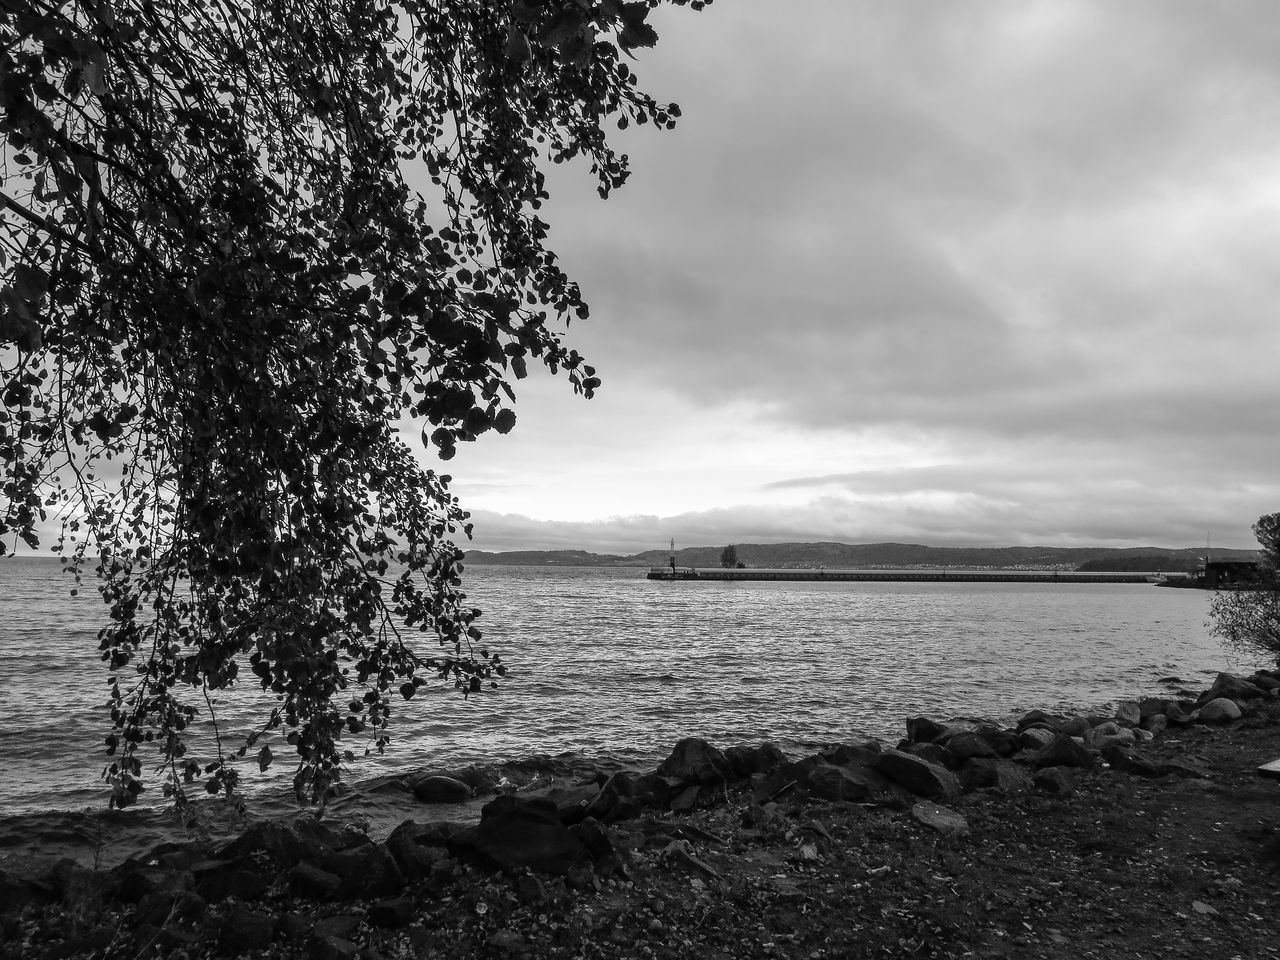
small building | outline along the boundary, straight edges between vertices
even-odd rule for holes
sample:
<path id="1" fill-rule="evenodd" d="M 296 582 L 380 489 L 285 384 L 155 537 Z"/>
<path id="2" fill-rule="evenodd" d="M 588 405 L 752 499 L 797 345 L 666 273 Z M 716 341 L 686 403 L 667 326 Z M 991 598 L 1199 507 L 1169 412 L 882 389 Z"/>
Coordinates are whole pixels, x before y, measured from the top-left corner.
<path id="1" fill-rule="evenodd" d="M 1204 564 L 1203 577 L 1204 586 L 1210 589 L 1231 589 L 1256 586 L 1262 579 L 1261 565 L 1256 561 L 1226 560 L 1228 561 L 1210 561 Z"/>

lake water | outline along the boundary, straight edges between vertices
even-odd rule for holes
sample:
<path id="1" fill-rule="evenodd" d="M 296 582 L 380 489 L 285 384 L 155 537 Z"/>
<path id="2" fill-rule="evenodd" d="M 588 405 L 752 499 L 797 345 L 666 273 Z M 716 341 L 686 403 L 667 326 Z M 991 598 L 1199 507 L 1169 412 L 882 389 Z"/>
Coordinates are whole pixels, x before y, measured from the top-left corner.
<path id="1" fill-rule="evenodd" d="M 467 570 L 469 596 L 482 610 L 486 644 L 511 666 L 503 689 L 465 700 L 450 689 L 429 689 L 411 702 L 398 704 L 389 752 L 355 764 L 351 778 L 562 753 L 587 761 L 653 763 L 681 736 L 700 735 L 722 746 L 771 740 L 791 750 L 854 737 L 898 738 L 907 715 L 978 716 L 1004 721 L 1032 708 L 1094 707 L 1171 688 L 1160 680 L 1175 675 L 1200 689 L 1217 669 L 1254 667 L 1229 660 L 1205 627 L 1208 593 L 1120 584 L 769 583 L 669 583 L 648 581 L 637 568 L 474 567 Z M 55 559 L 17 558 L 0 561 L 0 738 L 9 774 L 0 779 L 0 815 L 103 806 L 106 671 L 95 649 L 105 610 L 90 579 L 74 599 Z M 224 727 L 246 729 L 269 701 L 250 685 L 223 696 L 219 708 Z M 250 762 L 241 770 L 247 795 L 277 795 L 292 771 L 280 761 L 264 776 Z M 286 761 L 289 747 L 277 741 L 272 750 Z M 157 788 L 142 800 L 161 801 Z"/>

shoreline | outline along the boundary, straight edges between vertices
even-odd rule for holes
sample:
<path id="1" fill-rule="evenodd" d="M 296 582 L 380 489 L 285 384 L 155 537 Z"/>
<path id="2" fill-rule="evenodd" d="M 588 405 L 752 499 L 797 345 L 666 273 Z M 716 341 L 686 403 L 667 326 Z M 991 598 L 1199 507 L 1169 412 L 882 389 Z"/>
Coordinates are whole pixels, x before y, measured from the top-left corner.
<path id="1" fill-rule="evenodd" d="M 402 824 L 384 841 L 303 818 L 256 822 L 229 842 L 165 843 L 108 871 L 63 862 L 0 871 L 0 956 L 234 956 L 260 950 L 279 957 L 806 956 L 1085 956 L 1126 943 L 1139 955 L 1188 956 L 1188 931 L 1261 945 L 1277 935 L 1280 785 L 1255 776 L 1254 766 L 1280 756 L 1280 674 L 1258 673 L 1248 682 L 1224 673 L 1197 701 L 1152 698 L 1118 707 L 1115 717 L 1057 717 L 1033 711 L 1014 727 L 952 727 L 920 716 L 907 721 L 908 736 L 895 747 L 871 742 L 838 744 L 794 760 L 767 746 L 719 750 L 701 740 L 683 740 L 656 770 L 615 772 L 537 794 L 517 790 L 487 801 L 479 825 L 423 819 Z M 456 785 L 416 786 L 445 799 Z"/>

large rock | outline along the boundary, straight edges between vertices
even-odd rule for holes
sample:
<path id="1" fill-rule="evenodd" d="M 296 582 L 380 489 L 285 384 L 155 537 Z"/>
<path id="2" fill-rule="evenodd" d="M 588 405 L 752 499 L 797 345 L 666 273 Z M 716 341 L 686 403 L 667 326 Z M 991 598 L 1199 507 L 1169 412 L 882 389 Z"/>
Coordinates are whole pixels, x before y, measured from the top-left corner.
<path id="1" fill-rule="evenodd" d="M 887 749 L 878 757 L 875 769 L 891 780 L 919 795 L 931 798 L 952 799 L 960 795 L 960 786 L 955 776 L 942 765 L 930 762 L 918 756 L 895 749 Z"/>
<path id="2" fill-rule="evenodd" d="M 430 804 L 451 803 L 464 803 L 472 797 L 471 786 L 455 778 L 443 775 L 429 775 L 416 782 L 413 786 L 413 793 L 419 802 Z"/>
<path id="3" fill-rule="evenodd" d="M 1030 727 L 1023 730 L 1018 734 L 1017 743 L 1021 749 L 1033 750 L 1037 751 L 1042 749 L 1052 742 L 1056 735 L 1052 730 L 1042 727 Z"/>
<path id="4" fill-rule="evenodd" d="M 1204 723 L 1226 723 L 1241 719 L 1243 712 L 1235 700 L 1224 697 L 1218 697 L 1207 702 L 1199 710 L 1198 719 Z"/>
<path id="5" fill-rule="evenodd" d="M 383 844 L 373 843 L 335 854 L 328 866 L 342 878 L 342 883 L 334 898 L 340 900 L 368 899 L 390 897 L 400 894 L 405 889 L 405 879 L 389 849 Z"/>
<path id="6" fill-rule="evenodd" d="M 292 821 L 280 820 L 265 821 L 252 824 L 241 834 L 218 851 L 218 858 L 227 860 L 265 854 L 279 870 L 285 870 L 305 861 L 314 864 L 323 864 L 331 853 L 342 845 L 339 837 L 325 825 L 309 816 L 301 816 Z"/>
<path id="7" fill-rule="evenodd" d="M 1067 796 L 1074 792 L 1076 784 L 1075 776 L 1072 770 L 1066 767 L 1056 766 L 1041 769 L 1036 772 L 1033 779 L 1034 785 L 1039 790 L 1058 796 Z"/>
<path id="8" fill-rule="evenodd" d="M 944 724 L 923 716 L 918 716 L 906 719 L 906 739 L 911 742 L 916 743 L 933 741 L 947 733 L 949 728 Z"/>
<path id="9" fill-rule="evenodd" d="M 1086 748 L 1072 737 L 1063 733 L 1055 737 L 1051 743 L 1042 749 L 1035 759 L 1034 766 L 1040 768 L 1063 766 L 1069 767 L 1092 768 L 1095 764 L 1095 758 Z"/>
<path id="10" fill-rule="evenodd" d="M 872 740 L 861 743 L 843 743 L 826 748 L 820 752 L 821 758 L 838 766 L 846 765 L 873 766 L 883 748 L 879 741 Z"/>
<path id="11" fill-rule="evenodd" d="M 1158 736 L 1166 730 L 1169 724 L 1169 720 L 1162 712 L 1148 717 L 1143 720 L 1141 726 L 1142 730 L 1151 734 L 1154 736 Z"/>
<path id="12" fill-rule="evenodd" d="M 855 767 L 839 766 L 824 762 L 818 764 L 808 771 L 807 786 L 811 796 L 821 799 L 854 802 L 868 801 L 875 793 L 883 791 L 883 778 L 872 771 Z"/>
<path id="13" fill-rule="evenodd" d="M 231 897 L 242 901 L 259 899 L 271 885 L 248 857 L 231 860 L 213 860 L 197 864 L 193 870 L 198 895 L 209 902 L 219 902 Z"/>
<path id="14" fill-rule="evenodd" d="M 735 780 L 746 779 L 756 773 L 769 773 L 786 760 L 780 748 L 774 744 L 766 742 L 755 746 L 740 745 L 731 747 L 723 752 Z"/>
<path id="15" fill-rule="evenodd" d="M 659 765 L 658 772 L 661 776 L 688 784 L 712 785 L 726 782 L 732 778 L 732 770 L 722 751 L 701 738 L 684 738 L 676 744 L 670 756 Z"/>
<path id="16" fill-rule="evenodd" d="M 1013 761 L 1002 759 L 975 759 L 968 762 L 958 773 L 959 780 L 964 790 L 989 789 L 1002 794 L 1023 793 L 1031 787 L 1031 778 L 1023 768 Z"/>
<path id="17" fill-rule="evenodd" d="M 435 863 L 447 858 L 448 854 L 445 848 L 434 843 L 420 841 L 427 839 L 428 834 L 424 826 L 412 820 L 406 820 L 397 826 L 385 840 L 386 848 L 394 859 L 401 873 L 407 880 L 416 882 L 429 876 Z"/>
<path id="18" fill-rule="evenodd" d="M 566 876 L 575 865 L 590 863 L 590 854 L 584 843 L 561 822 L 555 805 L 542 800 L 503 796 L 492 801 L 483 808 L 475 840 L 476 850 L 488 861 L 499 869 L 510 870 L 525 868 L 536 872 Z"/>
<path id="19" fill-rule="evenodd" d="M 1008 757 L 1015 753 L 1019 747 L 1017 733 L 992 725 L 981 725 L 973 732 L 986 740 L 1000 757 Z"/>
<path id="20" fill-rule="evenodd" d="M 1265 691 L 1253 683 L 1238 676 L 1223 672 L 1218 674 L 1212 686 L 1197 700 L 1197 704 L 1204 705 L 1218 698 L 1226 698 L 1237 701 L 1257 698 L 1263 696 Z"/>
<path id="21" fill-rule="evenodd" d="M 1094 726 L 1087 718 L 1080 716 L 1071 716 L 1066 719 L 1059 728 L 1059 732 L 1071 737 L 1082 736 Z"/>
<path id="22" fill-rule="evenodd" d="M 1123 727 L 1135 727 L 1139 725 L 1142 719 L 1142 713 L 1139 704 L 1134 701 L 1122 701 L 1117 704 L 1115 716 L 1115 721 Z"/>
<path id="23" fill-rule="evenodd" d="M 969 832 L 969 825 L 963 816 L 951 808 L 928 801 L 920 801 L 913 806 L 911 812 L 912 817 L 922 824 L 938 832 L 949 836 L 964 835 Z"/>
<path id="24" fill-rule="evenodd" d="M 275 930 L 275 921 L 272 916 L 252 910 L 243 903 L 234 902 L 228 911 L 222 924 L 219 935 L 219 947 L 224 953 L 233 955 L 253 950 L 259 950 L 270 946 Z"/>
<path id="25" fill-rule="evenodd" d="M 1052 715 L 1040 710 L 1032 710 L 1023 716 L 1017 723 L 1017 730 L 1021 731 L 1031 727 L 1040 727 L 1050 729 L 1056 732 L 1061 728 L 1063 718 Z"/>
<path id="26" fill-rule="evenodd" d="M 1118 744 L 1112 744 L 1103 747 L 1101 753 L 1103 759 L 1114 769 L 1121 770 L 1134 775 L 1154 778 L 1162 776 L 1168 772 L 1164 767 L 1138 752 L 1133 750 L 1129 750 Z"/>
<path id="27" fill-rule="evenodd" d="M 968 760 L 975 758 L 996 758 L 997 752 L 988 739 L 978 733 L 966 731 L 952 736 L 946 740 L 945 745 L 947 765 L 953 767 L 959 766 Z"/>

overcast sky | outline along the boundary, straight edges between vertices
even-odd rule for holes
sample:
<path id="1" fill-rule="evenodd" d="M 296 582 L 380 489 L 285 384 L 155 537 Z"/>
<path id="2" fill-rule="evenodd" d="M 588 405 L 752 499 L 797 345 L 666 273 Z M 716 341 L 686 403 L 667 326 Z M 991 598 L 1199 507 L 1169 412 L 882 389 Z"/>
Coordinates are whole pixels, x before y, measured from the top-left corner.
<path id="1" fill-rule="evenodd" d="M 1280 500 L 1280 21 L 1271 2 L 1024 0 L 992 2 L 722 0 L 701 13 L 671 7 L 653 15 L 662 40 L 635 65 L 647 91 L 684 109 L 677 131 L 631 130 L 619 141 L 633 159 L 633 182 L 606 203 L 597 199 L 585 169 L 558 169 L 552 181 L 552 243 L 593 304 L 592 319 L 572 325 L 569 340 L 599 368 L 605 385 L 589 403 L 548 374 L 519 383 L 516 431 L 464 446 L 448 467 L 477 521 L 477 549 L 578 547 L 600 551 L 783 540 L 906 541 L 936 544 L 1189 545 L 1255 546 L 1248 525 Z"/>

